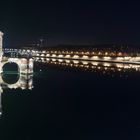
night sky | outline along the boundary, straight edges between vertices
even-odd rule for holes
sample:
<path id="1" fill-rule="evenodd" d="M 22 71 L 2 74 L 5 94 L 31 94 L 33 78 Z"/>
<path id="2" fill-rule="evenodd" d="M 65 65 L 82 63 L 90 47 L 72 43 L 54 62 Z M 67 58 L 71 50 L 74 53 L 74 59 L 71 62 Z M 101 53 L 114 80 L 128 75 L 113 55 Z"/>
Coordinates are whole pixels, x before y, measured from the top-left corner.
<path id="1" fill-rule="evenodd" d="M 52 45 L 61 44 L 92 44 L 115 43 L 140 44 L 140 4 L 132 2 L 124 1 L 126 2 L 116 1 L 110 1 L 88 0 L 83 1 L 69 0 L 49 0 L 43 1 L 39 0 L 37 1 L 33 0 L 15 1 L 14 0 L 8 1 L 4 0 L 4 1 L 0 3 L 0 29 L 5 33 L 4 44 L 6 46 L 15 46 L 19 45 L 22 46 L 28 44 L 33 44 L 38 42 L 39 38 L 44 38 L 44 44 Z"/>

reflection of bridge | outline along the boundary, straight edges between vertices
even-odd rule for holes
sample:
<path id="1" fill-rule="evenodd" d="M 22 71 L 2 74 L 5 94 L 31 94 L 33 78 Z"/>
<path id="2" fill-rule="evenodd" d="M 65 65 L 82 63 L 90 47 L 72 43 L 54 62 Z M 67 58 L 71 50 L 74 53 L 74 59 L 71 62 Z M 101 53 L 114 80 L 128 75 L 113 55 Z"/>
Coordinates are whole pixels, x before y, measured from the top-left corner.
<path id="1" fill-rule="evenodd" d="M 25 89 L 32 89 L 33 87 L 33 79 L 32 81 L 33 74 L 32 76 L 33 72 L 33 59 L 29 58 L 31 59 L 23 58 L 12 58 L 4 57 L 3 55 L 2 44 L 3 38 L 3 34 L 4 33 L 0 32 L 0 114 L 2 114 L 1 96 L 2 92 L 3 94 L 3 89 L 6 88 L 14 89 L 18 88 Z M 18 74 L 17 81 L 15 81 L 15 83 L 10 84 L 6 81 L 5 80 L 5 79 L 7 76 L 5 73 L 4 69 L 3 68 L 6 64 L 10 64 L 8 63 L 13 63 L 17 64 L 18 67 L 17 76 Z M 9 76 L 11 75 L 7 75 Z"/>
<path id="2" fill-rule="evenodd" d="M 62 59 L 48 58 L 37 58 L 37 57 L 33 60 L 36 62 L 41 62 L 45 64 L 55 65 L 70 68 L 74 68 L 79 69 L 77 68 L 88 70 L 94 71 L 92 70 L 99 71 L 110 71 L 110 70 L 114 72 L 119 71 L 119 72 L 123 71 L 132 70 L 136 71 L 140 71 L 140 65 L 136 64 L 132 64 L 126 63 L 128 64 L 118 63 L 103 62 L 91 61 L 76 60 L 68 59 L 70 60 L 66 59 Z"/>
<path id="3" fill-rule="evenodd" d="M 2 89 L 8 88 L 13 89 L 21 88 L 22 90 L 27 89 L 32 89 L 33 87 L 33 78 L 32 80 L 33 76 L 34 75 L 17 74 L 17 78 L 15 82 L 16 83 L 9 83 L 4 79 L 8 77 L 6 76 L 10 76 L 10 74 L 6 75 L 8 74 L 1 74 L 0 77 L 0 82 L 1 92 L 2 94 Z"/>
<path id="4" fill-rule="evenodd" d="M 30 91 L 33 87 L 33 75 L 30 75 L 26 74 L 28 75 L 22 74 L 20 74 L 17 81 L 15 82 L 17 83 L 14 83 L 10 84 L 3 80 L 5 79 L 2 77 L 7 76 L 5 74 L 1 74 L 0 77 L 0 116 L 2 113 L 2 109 L 1 98 L 3 91 L 3 89 L 7 88 L 14 89 L 21 88 L 22 90 L 26 89 L 30 89 Z"/>

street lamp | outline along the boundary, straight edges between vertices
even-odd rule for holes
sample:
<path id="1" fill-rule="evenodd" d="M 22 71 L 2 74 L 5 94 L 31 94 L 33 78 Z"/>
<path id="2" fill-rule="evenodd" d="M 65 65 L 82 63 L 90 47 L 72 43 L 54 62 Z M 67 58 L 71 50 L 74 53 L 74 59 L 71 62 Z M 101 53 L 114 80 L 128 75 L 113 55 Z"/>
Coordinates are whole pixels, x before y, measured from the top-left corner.
<path id="1" fill-rule="evenodd" d="M 40 42 L 40 47 L 44 46 L 43 45 L 44 38 L 43 40 L 41 37 Z"/>

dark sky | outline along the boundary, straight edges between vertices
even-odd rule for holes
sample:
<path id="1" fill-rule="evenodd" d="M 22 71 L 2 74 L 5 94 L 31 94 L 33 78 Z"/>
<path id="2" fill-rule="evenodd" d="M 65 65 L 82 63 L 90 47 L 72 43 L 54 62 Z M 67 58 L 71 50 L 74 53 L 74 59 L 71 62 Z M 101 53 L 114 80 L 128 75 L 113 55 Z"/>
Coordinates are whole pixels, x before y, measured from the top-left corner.
<path id="1" fill-rule="evenodd" d="M 48 45 L 61 44 L 83 44 L 106 43 L 125 43 L 140 44 L 140 4 L 133 1 L 129 2 L 129 1 L 120 2 L 122 1 L 113 1 L 87 0 L 83 1 L 71 0 L 48 0 L 44 1 L 38 0 L 39 1 L 31 0 L 17 1 L 13 0 L 9 1 L 4 0 L 4 1 L 0 3 L 0 28 L 5 34 L 4 42 L 5 46 L 22 45 L 36 43 L 39 38 L 43 37 L 48 43 Z"/>

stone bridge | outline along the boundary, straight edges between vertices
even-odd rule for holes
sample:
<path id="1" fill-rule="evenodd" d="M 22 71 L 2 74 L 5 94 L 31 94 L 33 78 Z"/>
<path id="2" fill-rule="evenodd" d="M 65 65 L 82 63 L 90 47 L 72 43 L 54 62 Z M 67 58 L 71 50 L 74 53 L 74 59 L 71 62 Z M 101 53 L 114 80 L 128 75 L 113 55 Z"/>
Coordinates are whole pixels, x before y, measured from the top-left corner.
<path id="1" fill-rule="evenodd" d="M 17 64 L 18 68 L 18 73 L 25 74 L 32 74 L 33 72 L 33 59 L 29 58 L 31 59 L 21 58 L 10 58 L 2 57 L 2 59 L 0 63 L 0 73 L 3 73 L 4 72 L 3 68 L 5 64 L 12 63 L 13 63 Z"/>
<path id="2" fill-rule="evenodd" d="M 3 34 L 0 30 L 0 114 L 2 114 L 2 110 L 1 97 L 4 88 L 8 88 L 12 89 L 21 88 L 22 90 L 25 89 L 32 89 L 33 87 L 33 59 L 31 58 L 18 58 L 12 57 L 14 58 L 10 57 L 11 58 L 7 57 L 4 57 L 3 54 L 3 44 L 2 46 L 3 42 Z M 6 75 L 4 70 L 4 66 L 9 63 L 13 63 L 17 64 L 18 68 L 18 71 L 15 73 L 18 75 L 16 80 L 15 83 L 9 83 L 6 81 L 5 81 L 4 77 L 9 76 L 10 75 Z"/>

